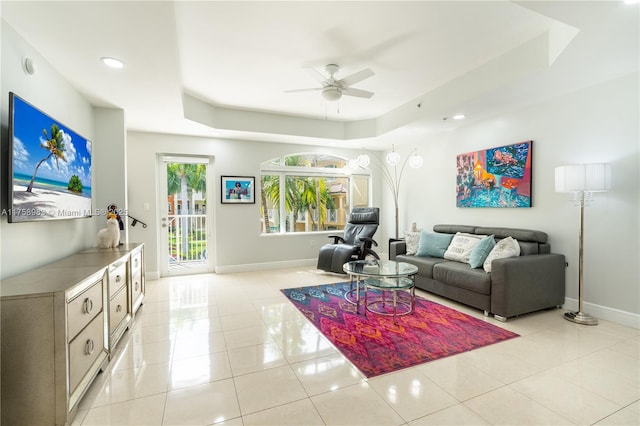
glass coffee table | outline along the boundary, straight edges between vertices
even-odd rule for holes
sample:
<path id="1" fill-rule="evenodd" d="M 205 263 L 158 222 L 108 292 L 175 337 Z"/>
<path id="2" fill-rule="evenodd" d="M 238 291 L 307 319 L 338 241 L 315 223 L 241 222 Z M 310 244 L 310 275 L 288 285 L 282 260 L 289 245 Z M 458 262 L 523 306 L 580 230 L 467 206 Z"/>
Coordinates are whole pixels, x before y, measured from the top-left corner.
<path id="1" fill-rule="evenodd" d="M 358 311 L 361 299 L 361 290 L 364 290 L 364 299 L 365 313 L 368 312 L 395 317 L 412 313 L 415 305 L 415 276 L 418 271 L 417 266 L 404 262 L 380 260 L 358 260 L 345 263 L 343 267 L 344 272 L 350 275 L 351 285 L 350 289 L 345 295 L 345 299 L 351 303 L 355 304 Z"/>

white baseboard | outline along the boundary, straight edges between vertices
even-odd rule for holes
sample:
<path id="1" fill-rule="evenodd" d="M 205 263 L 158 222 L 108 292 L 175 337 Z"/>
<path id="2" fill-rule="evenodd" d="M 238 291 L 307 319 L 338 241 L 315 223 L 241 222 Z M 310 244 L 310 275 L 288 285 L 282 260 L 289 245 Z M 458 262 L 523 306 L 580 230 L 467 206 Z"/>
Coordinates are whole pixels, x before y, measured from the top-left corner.
<path id="1" fill-rule="evenodd" d="M 583 302 L 583 306 L 584 312 L 601 319 L 637 329 L 640 329 L 640 315 L 596 304 Z M 576 299 L 566 298 L 563 308 L 569 311 L 578 311 L 578 302 Z"/>
<path id="2" fill-rule="evenodd" d="M 155 271 L 149 272 L 151 271 L 145 271 L 145 279 L 148 280 L 156 280 L 160 278 L 160 274 L 159 271 Z"/>
<path id="3" fill-rule="evenodd" d="M 215 272 L 221 274 L 243 272 L 251 272 L 255 271 L 277 269 L 301 267 L 305 267 L 310 266 L 315 267 L 317 259 L 313 258 L 314 259 L 304 259 L 288 261 L 261 263 L 246 264 L 222 266 L 217 266 Z"/>

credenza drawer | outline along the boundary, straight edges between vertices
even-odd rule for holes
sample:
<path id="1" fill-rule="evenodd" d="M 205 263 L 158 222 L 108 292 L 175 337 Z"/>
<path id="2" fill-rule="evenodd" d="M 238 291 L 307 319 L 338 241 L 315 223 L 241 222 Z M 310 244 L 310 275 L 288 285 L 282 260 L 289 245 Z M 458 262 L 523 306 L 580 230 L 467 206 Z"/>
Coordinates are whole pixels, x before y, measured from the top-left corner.
<path id="1" fill-rule="evenodd" d="M 139 273 L 133 276 L 131 284 L 132 292 L 132 301 L 135 302 L 141 294 L 143 290 L 142 285 L 142 275 L 143 274 Z"/>
<path id="2" fill-rule="evenodd" d="M 142 252 L 141 250 L 137 250 L 132 254 L 131 259 L 131 272 L 132 276 L 134 276 L 139 273 L 141 272 L 142 266 Z"/>
<path id="3" fill-rule="evenodd" d="M 128 311 L 128 307 L 127 300 L 128 293 L 126 290 L 126 286 L 117 293 L 117 295 L 110 300 L 109 313 L 109 333 L 112 334 L 120 323 L 126 316 Z"/>
<path id="4" fill-rule="evenodd" d="M 111 266 L 109 272 L 109 297 L 113 297 L 127 282 L 127 262 L 123 262 L 116 265 Z"/>
<path id="5" fill-rule="evenodd" d="M 82 330 L 94 317 L 102 311 L 103 307 L 103 280 L 99 280 L 89 288 L 70 301 L 68 303 L 67 313 L 68 317 L 68 339 L 72 340 L 80 330 Z"/>
<path id="6" fill-rule="evenodd" d="M 70 342 L 69 347 L 69 376 L 70 390 L 72 393 L 89 370 L 91 366 L 104 350 L 104 313 L 100 313 L 75 339 Z"/>

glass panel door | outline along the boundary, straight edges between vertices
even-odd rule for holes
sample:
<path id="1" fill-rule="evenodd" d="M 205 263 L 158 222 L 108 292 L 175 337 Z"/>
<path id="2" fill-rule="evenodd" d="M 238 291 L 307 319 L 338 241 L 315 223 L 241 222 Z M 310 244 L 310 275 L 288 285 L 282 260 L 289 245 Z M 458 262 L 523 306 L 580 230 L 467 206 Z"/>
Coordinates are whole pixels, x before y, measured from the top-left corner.
<path id="1" fill-rule="evenodd" d="M 161 272 L 163 276 L 211 272 L 210 231 L 208 226 L 210 222 L 207 206 L 207 174 L 209 163 L 208 158 L 184 157 L 163 157 L 159 167 L 164 184 L 161 199 L 165 200 L 164 207 L 160 209 L 161 237 L 161 242 L 160 246 L 162 263 Z"/>

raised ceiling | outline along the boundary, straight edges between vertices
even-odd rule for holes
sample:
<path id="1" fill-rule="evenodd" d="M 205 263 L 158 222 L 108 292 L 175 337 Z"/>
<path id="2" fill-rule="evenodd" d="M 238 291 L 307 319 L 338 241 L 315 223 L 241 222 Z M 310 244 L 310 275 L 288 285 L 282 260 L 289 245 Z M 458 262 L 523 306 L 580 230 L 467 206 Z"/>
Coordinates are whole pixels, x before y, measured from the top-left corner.
<path id="1" fill-rule="evenodd" d="M 503 1 L 281 2 L 153 1 L 20 2 L 2 1 L 2 18 L 11 26 L 95 106 L 124 108 L 128 130 L 318 144 L 335 143 L 352 147 L 383 148 L 402 138 L 422 138 L 463 124 L 446 119 L 457 113 L 467 114 L 467 123 L 638 70 L 638 6 L 618 1 L 517 2 Z M 309 66 L 321 71 L 328 62 L 340 65 L 339 78 L 369 67 L 376 74 L 354 86 L 376 93 L 371 99 L 344 97 L 338 102 L 326 102 L 319 92 L 288 93 L 284 91 L 318 85 L 304 69 Z M 106 69 L 99 59 L 104 56 L 118 57 L 127 64 L 121 71 Z"/>

